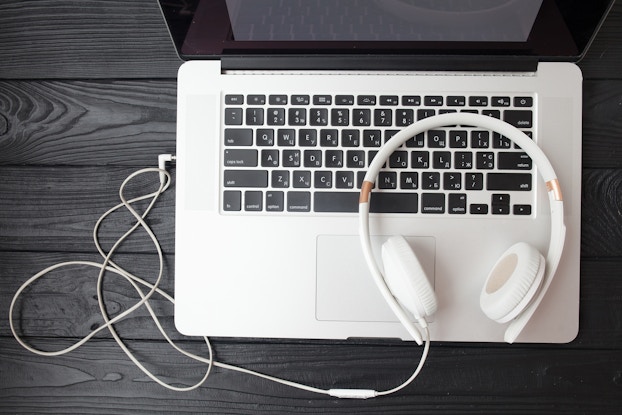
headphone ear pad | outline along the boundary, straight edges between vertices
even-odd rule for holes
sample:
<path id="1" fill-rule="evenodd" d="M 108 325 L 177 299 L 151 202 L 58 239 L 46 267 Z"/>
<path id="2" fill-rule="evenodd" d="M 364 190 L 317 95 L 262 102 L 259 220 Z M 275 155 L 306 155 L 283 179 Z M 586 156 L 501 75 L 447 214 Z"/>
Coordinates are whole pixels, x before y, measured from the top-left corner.
<path id="1" fill-rule="evenodd" d="M 433 289 L 418 259 L 408 243 L 402 236 L 395 236 L 388 239 L 382 246 L 382 257 L 384 269 L 384 279 L 393 295 L 403 308 L 407 310 L 417 319 L 432 315 L 437 310 L 437 300 Z"/>
<path id="2" fill-rule="evenodd" d="M 535 248 L 525 242 L 519 242 L 508 249 L 496 263 L 490 272 L 482 289 L 480 297 L 480 305 L 484 313 L 493 320 L 500 323 L 508 322 L 518 316 L 530 302 L 537 292 L 543 279 L 545 264 L 545 259 Z"/>

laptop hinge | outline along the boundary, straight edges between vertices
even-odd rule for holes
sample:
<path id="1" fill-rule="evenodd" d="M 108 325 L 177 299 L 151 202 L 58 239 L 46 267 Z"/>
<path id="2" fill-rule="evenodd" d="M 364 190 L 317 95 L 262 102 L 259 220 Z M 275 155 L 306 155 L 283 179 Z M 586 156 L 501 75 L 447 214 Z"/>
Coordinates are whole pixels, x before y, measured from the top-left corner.
<path id="1" fill-rule="evenodd" d="M 221 57 L 221 66 L 224 71 L 231 70 L 344 70 L 401 71 L 472 71 L 485 72 L 489 71 L 514 72 L 535 72 L 538 65 L 538 60 L 532 57 L 517 56 L 513 57 L 501 56 L 503 57 L 489 56 L 484 58 L 468 56 L 414 56 L 394 55 L 380 56 L 376 55 L 330 56 L 281 56 L 247 55 L 248 56 Z"/>

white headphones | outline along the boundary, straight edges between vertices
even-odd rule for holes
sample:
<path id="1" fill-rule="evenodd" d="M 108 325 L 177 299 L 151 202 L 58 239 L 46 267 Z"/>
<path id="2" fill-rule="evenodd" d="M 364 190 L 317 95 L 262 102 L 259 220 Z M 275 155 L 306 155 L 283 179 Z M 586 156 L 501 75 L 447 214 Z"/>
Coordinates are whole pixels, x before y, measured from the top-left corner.
<path id="1" fill-rule="evenodd" d="M 505 331 L 504 340 L 509 343 L 514 342 L 533 314 L 544 296 L 553 278 L 562 254 L 565 236 L 565 227 L 563 221 L 563 204 L 560 186 L 552 166 L 540 148 L 524 133 L 506 122 L 487 116 L 468 113 L 449 113 L 431 117 L 418 121 L 403 129 L 389 140 L 380 150 L 371 163 L 363 181 L 359 203 L 359 236 L 366 262 L 376 284 L 385 300 L 402 324 L 420 346 L 423 342 L 421 334 L 409 317 L 407 310 L 427 332 L 426 317 L 432 315 L 437 309 L 436 295 L 416 256 L 402 236 L 391 237 L 382 247 L 383 274 L 373 254 L 369 226 L 369 214 L 370 196 L 380 170 L 393 152 L 410 138 L 431 129 L 454 125 L 467 125 L 491 130 L 506 137 L 516 144 L 532 159 L 547 187 L 551 214 L 550 238 L 546 259 L 533 247 L 526 243 L 519 242 L 509 248 L 496 263 L 488 275 L 480 296 L 480 305 L 484 313 L 493 320 L 500 323 L 511 322 Z"/>

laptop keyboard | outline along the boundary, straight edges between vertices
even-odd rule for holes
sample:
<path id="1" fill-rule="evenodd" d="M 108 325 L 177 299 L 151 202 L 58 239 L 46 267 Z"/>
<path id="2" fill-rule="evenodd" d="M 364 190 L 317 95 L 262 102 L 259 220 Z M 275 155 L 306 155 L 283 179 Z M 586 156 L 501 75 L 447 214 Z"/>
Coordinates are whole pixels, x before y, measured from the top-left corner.
<path id="1" fill-rule="evenodd" d="M 221 209 L 228 213 L 264 212 L 268 213 L 358 212 L 359 191 L 367 167 L 381 146 L 402 128 L 418 120 L 438 114 L 457 111 L 478 113 L 501 119 L 519 128 L 531 137 L 534 129 L 535 96 L 526 94 L 464 95 L 371 95 L 245 94 L 228 93 L 223 95 L 223 152 Z M 534 198 L 533 183 L 535 173 L 531 159 L 508 139 L 494 132 L 468 126 L 455 126 L 427 131 L 410 139 L 392 155 L 378 177 L 369 207 L 371 212 L 443 215 L 499 215 L 518 216 L 531 215 Z"/>

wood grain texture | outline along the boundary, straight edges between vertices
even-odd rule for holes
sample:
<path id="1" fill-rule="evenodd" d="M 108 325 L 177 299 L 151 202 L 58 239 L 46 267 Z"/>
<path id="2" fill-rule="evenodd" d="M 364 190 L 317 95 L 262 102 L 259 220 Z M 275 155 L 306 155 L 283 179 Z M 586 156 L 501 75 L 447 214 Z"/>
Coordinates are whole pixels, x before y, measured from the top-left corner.
<path id="1" fill-rule="evenodd" d="M 106 164 L 144 166 L 156 164 L 158 154 L 175 152 L 176 85 L 174 81 L 112 81 L 102 80 L 77 82 L 57 81 L 42 81 L 38 82 L 10 81 L 0 82 L 0 117 L 5 120 L 4 129 L 0 128 L 0 164 L 69 165 L 89 166 Z"/>
<path id="2" fill-rule="evenodd" d="M 33 1 L 2 1 L 0 5 L 0 78 L 27 79 L 58 79 L 97 78 L 116 79 L 139 78 L 174 78 L 181 61 L 177 56 L 156 0 L 115 1 L 107 0 L 70 1 L 66 0 L 37 0 Z"/>
<path id="3" fill-rule="evenodd" d="M 0 339 L 0 364 L 14 374 L 13 385 L 0 388 L 0 411 L 15 413 L 43 412 L 56 413 L 145 413 L 159 411 L 169 413 L 249 413 L 264 412 L 281 414 L 298 412 L 315 413 L 377 413 L 390 414 L 409 413 L 416 407 L 418 413 L 523 413 L 530 412 L 558 414 L 567 413 L 613 413 L 610 409 L 622 403 L 619 367 L 622 362 L 618 351 L 601 350 L 586 354 L 580 351 L 530 350 L 518 358 L 514 348 L 502 347 L 456 349 L 443 347 L 434 348 L 421 377 L 405 390 L 393 396 L 364 402 L 334 399 L 297 390 L 217 368 L 205 386 L 196 391 L 184 393 L 170 392 L 147 380 L 110 341 L 98 340 L 67 356 L 51 360 L 26 353 L 10 341 Z M 389 388 L 408 376 L 418 357 L 419 349 L 401 344 L 369 345 L 296 345 L 272 343 L 261 346 L 240 342 L 215 342 L 216 359 L 247 368 L 324 388 L 340 387 Z M 190 383 L 199 379 L 204 368 L 200 365 L 179 359 L 160 343 L 141 342 L 132 344 L 140 357 L 169 381 Z M 66 345 L 66 340 L 51 340 L 57 346 Z"/>
<path id="4" fill-rule="evenodd" d="M 363 402 L 325 398 L 219 369 L 203 388 L 189 393 L 172 393 L 153 383 L 133 365 L 105 331 L 92 342 L 66 356 L 51 358 L 35 356 L 20 347 L 11 336 L 6 318 L 13 293 L 30 276 L 51 264 L 74 259 L 97 260 L 90 232 L 98 216 L 118 201 L 117 188 L 125 176 L 139 167 L 152 166 L 158 154 L 175 150 L 176 72 L 180 62 L 169 39 L 155 0 L 122 1 L 118 0 L 0 1 L 0 413 L 110 414 L 145 413 L 360 413 L 364 414 L 457 413 L 523 414 L 528 413 L 618 414 L 622 405 L 622 76 L 622 4 L 619 0 L 585 59 L 580 63 L 584 76 L 584 115 L 580 332 L 576 340 L 566 345 L 523 345 L 434 343 L 426 367 L 415 383 L 395 396 Z M 392 387 L 408 376 L 422 350 L 407 344 L 383 339 L 356 342 L 258 339 L 213 339 L 218 360 L 322 387 Z M 97 271 L 73 266 L 59 271 L 32 287 L 18 304 L 19 330 L 34 345 L 50 350 L 64 348 L 101 324 L 93 285 Z M 204 367 L 170 351 L 142 309 L 117 327 L 143 362 L 166 379 L 190 384 L 200 378 Z M 173 292 L 174 246 L 174 187 L 162 197 L 149 219 L 166 252 L 163 288 Z M 118 261 L 136 273 L 153 279 L 158 262 L 151 243 L 141 231 L 122 246 Z M 137 302 L 137 294 L 117 277 L 107 278 L 107 307 L 113 315 Z M 157 297 L 153 303 L 167 330 L 187 348 L 204 353 L 203 344 L 175 333 L 171 305 Z M 102 228 L 101 235 L 106 248 L 134 221 L 127 213 L 117 213 Z M 143 179 L 128 191 L 155 185 L 153 177 Z"/>

